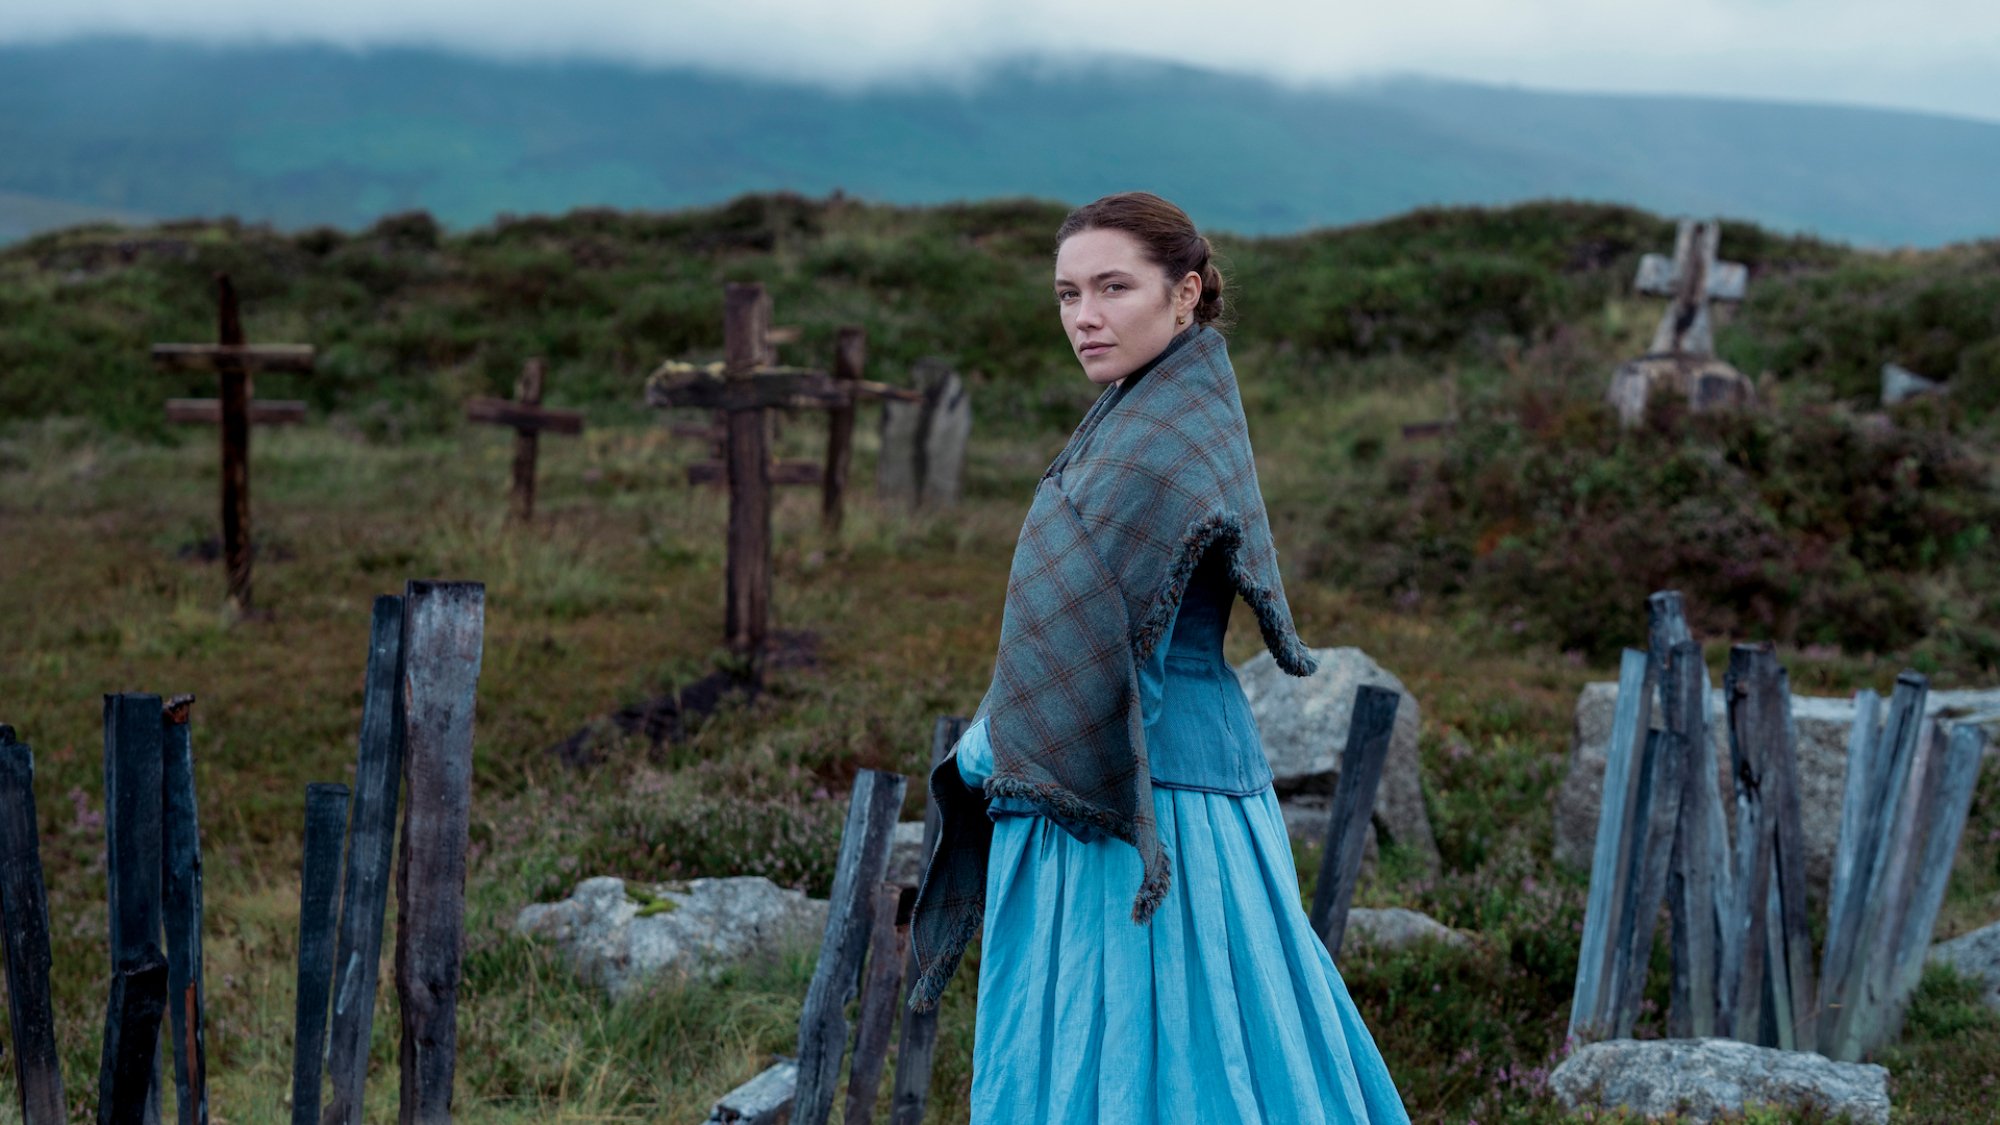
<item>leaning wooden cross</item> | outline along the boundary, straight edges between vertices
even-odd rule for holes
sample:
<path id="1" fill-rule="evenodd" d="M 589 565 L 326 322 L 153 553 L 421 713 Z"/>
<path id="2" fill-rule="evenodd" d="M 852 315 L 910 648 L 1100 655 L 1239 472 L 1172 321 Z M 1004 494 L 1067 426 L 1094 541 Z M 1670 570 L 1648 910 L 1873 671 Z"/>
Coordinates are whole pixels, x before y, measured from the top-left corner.
<path id="1" fill-rule="evenodd" d="M 772 468 L 768 453 L 766 411 L 782 408 L 850 409 L 859 397 L 903 397 L 910 392 L 857 379 L 840 379 L 819 370 L 774 365 L 770 298 L 760 284 L 731 284 L 725 289 L 725 361 L 701 368 L 667 363 L 647 381 L 646 402 L 653 407 L 709 409 L 726 415 L 724 472 L 730 497 L 724 641 L 733 650 L 752 657 L 753 676 L 760 667 L 766 639 L 771 580 L 771 502 Z"/>
<path id="2" fill-rule="evenodd" d="M 155 344 L 150 351 L 154 364 L 163 370 L 213 372 L 219 376 L 219 399 L 170 399 L 166 405 L 169 421 L 220 423 L 222 535 L 230 604 L 240 613 L 252 609 L 249 489 L 249 442 L 251 425 L 293 423 L 304 420 L 305 403 L 293 401 L 255 401 L 252 392 L 252 375 L 258 372 L 310 373 L 314 366 L 314 351 L 310 345 L 282 344 L 246 345 L 236 292 L 227 273 L 216 275 L 219 327 L 217 344 Z"/>
<path id="3" fill-rule="evenodd" d="M 1712 306 L 1715 302 L 1741 303 L 1746 293 L 1748 272 L 1743 264 L 1718 260 L 1720 225 L 1712 220 L 1684 220 L 1679 224 L 1673 258 L 1651 252 L 1642 258 L 1634 283 L 1637 293 L 1670 298 L 1645 356 L 1619 366 L 1607 396 L 1625 426 L 1635 425 L 1644 415 L 1646 399 L 1655 386 L 1666 386 L 1687 398 L 1695 410 L 1745 403 L 1749 397 L 1749 383 L 1738 371 L 1715 357 Z"/>
<path id="4" fill-rule="evenodd" d="M 579 411 L 544 408 L 540 404 L 546 380 L 546 365 L 538 356 L 528 360 L 516 385 L 515 398 L 477 397 L 466 402 L 465 413 L 469 421 L 512 427 L 516 433 L 516 447 L 513 465 L 511 516 L 519 522 L 532 520 L 535 499 L 539 433 L 543 431 L 569 435 L 579 435 L 584 429 L 584 417 Z"/>

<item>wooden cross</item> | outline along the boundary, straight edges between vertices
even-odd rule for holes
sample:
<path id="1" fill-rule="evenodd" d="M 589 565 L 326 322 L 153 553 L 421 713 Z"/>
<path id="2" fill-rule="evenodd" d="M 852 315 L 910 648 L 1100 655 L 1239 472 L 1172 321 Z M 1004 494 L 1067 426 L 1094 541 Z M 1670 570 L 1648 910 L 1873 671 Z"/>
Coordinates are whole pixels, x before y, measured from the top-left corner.
<path id="1" fill-rule="evenodd" d="M 1648 350 L 1651 355 L 1704 356 L 1715 354 L 1709 305 L 1711 301 L 1742 302 L 1747 286 L 1747 268 L 1739 263 L 1718 261 L 1720 227 L 1717 221 L 1682 220 L 1678 227 L 1673 258 L 1651 252 L 1642 258 L 1634 284 L 1639 293 L 1672 298 Z"/>
<path id="2" fill-rule="evenodd" d="M 725 290 L 725 361 L 703 367 L 674 363 L 663 365 L 648 381 L 645 398 L 651 407 L 710 409 L 724 414 L 722 457 L 718 471 L 728 487 L 730 502 L 726 588 L 725 642 L 731 649 L 751 656 L 753 669 L 759 668 L 766 638 L 771 578 L 770 489 L 777 481 L 768 455 L 766 412 L 780 407 L 836 410 L 834 436 L 840 436 L 838 411 L 845 407 L 850 434 L 853 404 L 859 397 L 907 397 L 914 393 L 858 379 L 861 346 L 843 333 L 841 370 L 834 375 L 819 370 L 776 366 L 770 299 L 762 285 L 730 283 Z M 851 440 L 829 442 L 828 467 L 820 480 L 834 489 L 823 506 L 838 511 Z"/>
<path id="3" fill-rule="evenodd" d="M 314 349 L 309 345 L 280 344 L 251 346 L 245 343 L 236 291 L 227 273 L 216 274 L 218 309 L 218 344 L 154 344 L 150 358 L 161 371 L 213 371 L 219 378 L 219 399 L 172 399 L 166 406 L 171 421 L 220 423 L 222 535 L 230 605 L 241 614 L 252 608 L 248 455 L 251 425 L 301 422 L 306 404 L 294 401 L 254 401 L 251 376 L 258 371 L 308 373 L 314 369 Z"/>
<path id="4" fill-rule="evenodd" d="M 799 458 L 773 460 L 769 466 L 770 483 L 775 486 L 816 485 L 822 488 L 822 521 L 829 532 L 838 532 L 843 521 L 845 492 L 851 461 L 855 401 L 865 399 L 921 400 L 920 392 L 867 381 L 862 378 L 866 349 L 866 331 L 858 326 L 843 326 L 837 333 L 833 379 L 837 396 L 803 395 L 781 405 L 793 408 L 824 408 L 829 413 L 829 430 L 825 461 Z M 727 482 L 725 451 L 727 434 L 724 416 L 719 413 L 714 423 L 676 423 L 670 431 L 676 436 L 709 442 L 712 458 L 688 465 L 687 478 L 690 485 L 721 485 Z M 682 377 L 703 373 L 719 379 L 722 365 L 663 364 L 661 372 Z M 773 345 L 797 339 L 797 329 L 774 328 L 768 338 Z"/>
<path id="5" fill-rule="evenodd" d="M 511 514 L 516 521 L 525 523 L 532 519 L 535 497 L 539 432 L 546 431 L 574 436 L 583 432 L 584 420 L 582 412 L 545 408 L 540 405 L 546 377 L 546 365 L 540 357 L 526 360 L 512 400 L 480 396 L 468 401 L 465 408 L 467 419 L 474 422 L 510 426 L 516 431 L 516 450 L 513 464 Z"/>

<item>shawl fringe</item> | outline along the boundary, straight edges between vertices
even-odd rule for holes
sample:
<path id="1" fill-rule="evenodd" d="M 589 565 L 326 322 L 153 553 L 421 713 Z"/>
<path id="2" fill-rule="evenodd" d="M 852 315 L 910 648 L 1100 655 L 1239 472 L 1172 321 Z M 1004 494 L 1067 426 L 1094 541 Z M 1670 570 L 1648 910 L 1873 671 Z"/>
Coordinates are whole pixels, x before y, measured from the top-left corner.
<path id="1" fill-rule="evenodd" d="M 1253 580 L 1241 563 L 1240 553 L 1245 531 L 1242 517 L 1232 512 L 1214 514 L 1195 521 L 1184 533 L 1176 558 L 1164 578 L 1148 612 L 1133 634 L 1132 645 L 1135 663 L 1143 666 L 1163 639 L 1203 558 L 1211 548 L 1220 548 L 1227 553 L 1229 578 L 1235 591 L 1253 609 L 1264 644 L 1284 672 L 1296 677 L 1309 677 L 1317 671 L 1318 660 L 1290 626 L 1278 594 Z"/>

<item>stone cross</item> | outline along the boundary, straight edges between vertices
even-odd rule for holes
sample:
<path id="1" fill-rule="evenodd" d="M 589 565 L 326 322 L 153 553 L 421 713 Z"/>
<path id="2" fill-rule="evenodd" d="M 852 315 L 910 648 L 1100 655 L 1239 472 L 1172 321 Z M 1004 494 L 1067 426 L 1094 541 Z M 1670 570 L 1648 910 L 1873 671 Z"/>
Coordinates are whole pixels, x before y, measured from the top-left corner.
<path id="1" fill-rule="evenodd" d="M 526 360 L 512 400 L 480 396 L 468 401 L 465 408 L 468 420 L 480 423 L 509 426 L 516 430 L 516 448 L 513 469 L 511 517 L 524 524 L 532 519 L 535 499 L 539 432 L 544 431 L 575 436 L 584 430 L 584 417 L 579 411 L 544 408 L 540 405 L 546 377 L 546 365 L 540 357 Z"/>
<path id="2" fill-rule="evenodd" d="M 723 363 L 701 367 L 676 363 L 664 364 L 648 381 L 645 400 L 653 407 L 709 409 L 724 414 L 722 474 L 730 495 L 724 641 L 732 650 L 751 656 L 753 670 L 760 670 L 766 637 L 771 580 L 770 508 L 773 467 L 768 455 L 766 412 L 778 408 L 849 409 L 858 397 L 911 397 L 914 393 L 853 378 L 836 378 L 821 370 L 776 366 L 770 299 L 761 284 L 729 284 L 725 290 L 725 357 Z"/>
<path id="3" fill-rule="evenodd" d="M 1682 220 L 1678 227 L 1673 258 L 1651 252 L 1642 258 L 1634 286 L 1639 293 L 1672 298 L 1648 349 L 1651 355 L 1709 356 L 1715 353 L 1710 311 L 1710 301 L 1742 302 L 1747 287 L 1747 268 L 1741 263 L 1718 261 L 1720 224 L 1713 220 Z"/>
<path id="4" fill-rule="evenodd" d="M 150 351 L 154 364 L 164 371 L 209 371 L 219 376 L 219 399 L 171 399 L 166 412 L 170 421 L 220 423 L 222 536 L 230 605 L 241 615 L 252 609 L 248 456 L 251 425 L 301 422 L 306 409 L 302 401 L 254 401 L 251 375 L 260 371 L 311 373 L 315 364 L 311 345 L 245 345 L 237 294 L 227 273 L 216 274 L 218 309 L 218 343 L 213 345 L 185 344 L 155 344 Z"/>

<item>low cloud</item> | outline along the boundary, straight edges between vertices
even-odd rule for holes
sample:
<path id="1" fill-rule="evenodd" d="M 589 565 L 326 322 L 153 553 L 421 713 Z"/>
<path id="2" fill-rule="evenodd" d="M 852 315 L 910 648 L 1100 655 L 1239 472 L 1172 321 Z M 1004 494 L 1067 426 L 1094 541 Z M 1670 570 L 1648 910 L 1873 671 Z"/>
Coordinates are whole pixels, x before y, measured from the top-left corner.
<path id="1" fill-rule="evenodd" d="M 1669 8 L 1601 0 L 1441 0 L 1411 5 L 1156 0 L 1140 5 L 1046 0 L 878 0 L 869 4 L 823 0 L 301 0 L 280 6 L 260 0 L 71 0 L 59 4 L 0 0 L 0 42 L 29 42 L 98 34 L 133 34 L 213 42 L 319 42 L 351 47 L 428 46 L 506 58 L 590 58 L 646 65 L 686 66 L 841 87 L 965 80 L 992 63 L 1031 55 L 1076 60 L 1126 55 L 1260 75 L 1291 83 L 1327 83 L 1409 73 L 1555 89 L 1673 93 L 1856 103 L 1939 111 L 2000 120 L 2000 5 L 1987 0 L 1692 0 Z"/>

